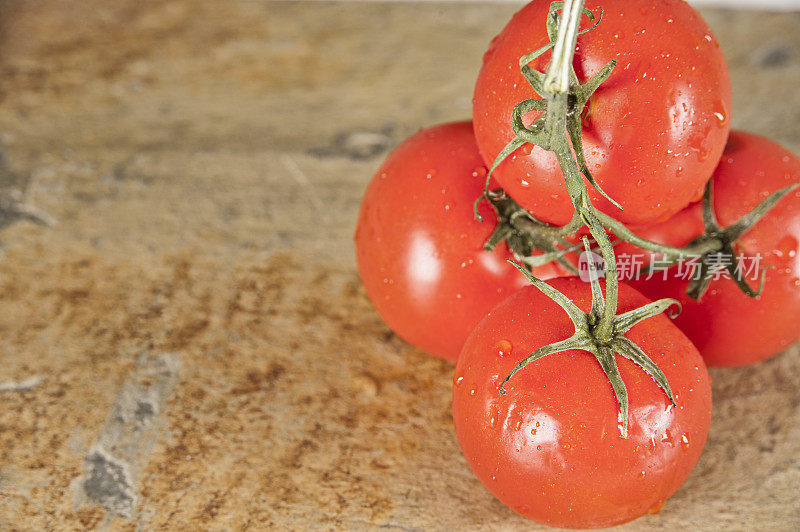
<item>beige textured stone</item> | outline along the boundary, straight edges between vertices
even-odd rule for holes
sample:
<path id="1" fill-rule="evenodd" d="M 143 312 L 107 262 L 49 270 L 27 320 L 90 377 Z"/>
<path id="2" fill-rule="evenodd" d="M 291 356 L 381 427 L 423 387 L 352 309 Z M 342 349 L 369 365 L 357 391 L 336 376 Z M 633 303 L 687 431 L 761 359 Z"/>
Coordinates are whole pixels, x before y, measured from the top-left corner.
<path id="1" fill-rule="evenodd" d="M 538 528 L 499 504 L 470 473 L 457 447 L 450 418 L 451 365 L 423 354 L 394 336 L 371 309 L 355 273 L 351 236 L 362 191 L 386 151 L 422 126 L 469 117 L 472 86 L 484 48 L 517 6 L 511 5 L 316 3 L 163 0 L 0 2 L 0 186 L 25 189 L 25 200 L 59 220 L 54 229 L 21 221 L 2 230 L 0 266 L 0 382 L 10 384 L 0 395 L 0 530 L 332 529 L 527 530 Z M 771 361 L 739 370 L 713 371 L 715 410 L 710 439 L 695 472 L 661 512 L 623 527 L 632 530 L 797 530 L 800 526 L 800 355 L 797 346 Z M 800 152 L 800 14 L 710 11 L 705 14 L 722 43 L 733 71 L 734 125 L 772 137 Z"/>

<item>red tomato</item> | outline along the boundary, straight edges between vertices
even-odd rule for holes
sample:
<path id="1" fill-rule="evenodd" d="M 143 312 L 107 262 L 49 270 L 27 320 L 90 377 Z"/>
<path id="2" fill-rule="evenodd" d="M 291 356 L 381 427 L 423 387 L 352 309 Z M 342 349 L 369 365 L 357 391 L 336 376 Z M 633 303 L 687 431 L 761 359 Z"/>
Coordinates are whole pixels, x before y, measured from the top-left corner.
<path id="1" fill-rule="evenodd" d="M 526 517 L 551 526 L 574 528 L 604 527 L 622 523 L 658 509 L 683 483 L 700 455 L 708 433 L 711 409 L 710 379 L 698 351 L 664 314 L 643 320 L 626 333 L 665 372 L 677 405 L 672 407 L 665 393 L 645 371 L 621 356 L 615 357 L 630 397 L 629 436 L 626 440 L 619 433 L 618 404 L 611 385 L 592 354 L 576 350 L 552 354 L 528 365 L 506 383 L 506 395 L 500 395 L 497 387 L 518 361 L 540 347 L 572 336 L 573 323 L 559 306 L 533 286 L 528 286 L 503 301 L 481 322 L 467 340 L 456 367 L 453 394 L 453 414 L 458 440 L 470 467 L 485 486 L 505 504 Z M 587 312 L 591 304 L 590 285 L 572 277 L 547 281 Z M 622 283 L 619 296 L 620 313 L 641 306 L 649 301 L 633 289 Z"/>
<path id="2" fill-rule="evenodd" d="M 591 199 L 598 208 L 626 223 L 647 223 L 669 217 L 699 198 L 722 152 L 728 134 L 731 93 L 728 70 L 722 52 L 710 29 L 693 8 L 681 0 L 587 0 L 586 7 L 599 15 L 601 4 L 605 12 L 598 27 L 579 37 L 574 65 L 581 83 L 586 81 L 614 58 L 618 62 L 611 75 L 592 96 L 583 113 L 583 144 L 589 170 L 609 195 L 625 207 L 621 212 L 589 186 Z M 537 96 L 520 72 L 518 58 L 547 44 L 546 17 L 551 0 L 535 0 L 518 12 L 490 46 L 478 78 L 473 99 L 475 132 L 482 156 L 490 164 L 514 136 L 509 120 L 515 104 Z M 565 188 L 564 179 L 553 153 L 526 144 L 501 164 L 495 174 L 499 183 L 514 199 L 538 218 L 559 225 L 569 222 L 574 210 Z M 536 70 L 544 71 L 552 53 L 547 52 L 529 65 Z M 581 27 L 588 27 L 592 22 L 585 16 Z M 526 124 L 538 116 L 529 113 Z"/>
<path id="3" fill-rule="evenodd" d="M 423 350 L 442 358 L 455 361 L 469 332 L 492 307 L 527 282 L 506 260 L 512 256 L 503 242 L 492 252 L 483 251 L 483 245 L 496 226 L 496 214 L 485 202 L 481 204 L 482 224 L 473 218 L 473 203 L 482 194 L 486 168 L 477 150 L 470 121 L 439 126 L 424 130 L 407 140 L 388 156 L 369 185 L 363 199 L 355 238 L 358 269 L 367 294 L 384 321 L 401 337 Z M 548 278 L 557 274 L 556 266 L 548 265 L 536 270 L 536 275 Z"/>
<path id="4" fill-rule="evenodd" d="M 675 323 L 693 340 L 709 366 L 739 366 L 763 360 L 785 349 L 800 336 L 800 258 L 798 254 L 800 235 L 800 191 L 795 190 L 783 198 L 734 245 L 735 251 L 743 256 L 743 272 L 769 266 L 762 295 L 754 299 L 746 296 L 726 274 L 712 281 L 706 293 L 697 302 L 685 295 L 690 272 L 687 268 L 674 268 L 662 273 L 632 282 L 633 286 L 649 297 L 656 299 L 666 297 L 678 299 L 684 308 Z M 800 181 L 800 159 L 768 139 L 747 133 L 732 132 L 726 149 L 713 177 L 714 207 L 718 221 L 723 228 L 730 225 L 749 212 L 773 192 Z M 693 217 L 697 232 L 680 236 L 681 240 L 687 241 L 699 236 L 702 229 L 701 209 L 695 206 L 677 216 L 684 219 Z M 656 241 L 667 222 L 654 231 L 639 230 L 639 235 Z M 758 279 L 751 275 L 745 275 L 753 289 L 758 288 Z M 682 232 L 687 225 L 675 225 L 675 231 Z M 674 231 L 671 236 L 678 239 Z"/>

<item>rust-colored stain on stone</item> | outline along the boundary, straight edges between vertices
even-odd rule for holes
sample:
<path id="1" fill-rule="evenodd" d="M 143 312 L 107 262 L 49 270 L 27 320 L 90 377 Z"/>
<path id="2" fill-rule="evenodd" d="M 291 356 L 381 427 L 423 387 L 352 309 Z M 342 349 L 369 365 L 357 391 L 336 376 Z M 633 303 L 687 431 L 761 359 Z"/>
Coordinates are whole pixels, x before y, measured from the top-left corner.
<path id="1" fill-rule="evenodd" d="M 514 5 L 147 1 L 101 2 L 0 2 L 0 189 L 20 190 L 19 200 L 58 221 L 54 228 L 19 220 L 0 231 L 0 383 L 9 383 L 0 394 L 0 529 L 223 530 L 373 530 L 528 530 L 536 528 L 497 502 L 472 475 L 458 451 L 450 415 L 451 364 L 426 356 L 391 333 L 368 303 L 354 269 L 352 235 L 361 194 L 385 151 L 422 126 L 469 116 L 472 86 L 484 47 L 512 13 Z M 715 414 L 706 450 L 691 478 L 660 512 L 627 525 L 629 529 L 798 529 L 800 474 L 800 356 L 796 346 L 774 360 L 737 371 L 713 371 Z M 800 152 L 800 107 L 795 89 L 800 83 L 800 15 L 706 12 L 730 60 L 734 89 L 733 125 L 771 136 Z"/>

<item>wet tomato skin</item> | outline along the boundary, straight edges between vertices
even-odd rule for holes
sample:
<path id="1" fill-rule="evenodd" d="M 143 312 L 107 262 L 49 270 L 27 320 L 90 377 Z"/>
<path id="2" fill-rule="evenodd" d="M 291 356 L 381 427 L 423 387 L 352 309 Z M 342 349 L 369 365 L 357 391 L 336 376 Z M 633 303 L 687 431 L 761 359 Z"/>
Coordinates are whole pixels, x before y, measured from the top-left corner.
<path id="1" fill-rule="evenodd" d="M 426 128 L 405 141 L 388 156 L 369 184 L 362 202 L 355 238 L 358 270 L 368 296 L 382 318 L 395 333 L 420 349 L 447 360 L 456 360 L 468 333 L 492 307 L 527 282 L 506 260 L 513 257 L 503 242 L 492 252 L 483 251 L 483 245 L 496 226 L 495 212 L 484 202 L 480 208 L 484 223 L 474 220 L 473 203 L 482 193 L 486 169 L 477 149 L 470 121 Z M 537 275 L 548 278 L 560 273 L 554 265 L 536 269 Z"/>
<path id="2" fill-rule="evenodd" d="M 697 346 L 709 366 L 741 366 L 761 361 L 782 351 L 800 337 L 800 201 L 800 191 L 795 190 L 786 196 L 756 224 L 738 240 L 734 250 L 744 256 L 744 268 L 769 267 L 763 293 L 754 299 L 747 296 L 726 276 L 712 281 L 707 291 L 698 302 L 684 294 L 689 282 L 686 269 L 673 268 L 664 273 L 633 281 L 632 285 L 650 298 L 673 297 L 683 304 L 683 311 L 675 322 Z M 753 134 L 733 131 L 713 178 L 714 208 L 721 227 L 728 226 L 746 214 L 773 192 L 800 181 L 800 159 L 773 141 Z M 702 228 L 702 212 L 699 206 L 693 206 L 677 216 L 693 218 L 697 233 L 678 235 L 689 225 L 675 224 L 670 238 L 688 241 L 699 235 Z M 659 241 L 669 221 L 654 229 L 639 228 L 641 236 Z M 755 275 L 748 275 L 747 280 L 754 288 L 759 285 Z"/>
<path id="3" fill-rule="evenodd" d="M 720 47 L 706 23 L 689 4 L 678 0 L 588 0 L 584 5 L 598 15 L 603 6 L 603 19 L 596 28 L 579 37 L 574 67 L 583 83 L 614 58 L 618 63 L 605 83 L 595 92 L 583 114 L 583 145 L 590 170 L 611 197 L 625 207 L 621 212 L 590 187 L 593 205 L 626 223 L 648 223 L 667 218 L 698 199 L 723 150 L 730 125 L 731 90 L 728 70 Z M 514 137 L 510 122 L 512 110 L 521 101 L 538 97 L 519 71 L 518 58 L 548 43 L 545 22 L 550 0 L 534 0 L 521 9 L 489 46 L 475 87 L 473 114 L 479 149 L 489 164 Z M 563 176 L 553 153 L 526 144 L 496 168 L 497 181 L 519 203 L 541 220 L 560 225 L 569 221 L 573 209 L 566 191 Z M 530 64 L 535 69 L 544 72 L 552 54 L 548 51 Z M 592 23 L 585 17 L 581 27 L 587 27 Z M 534 113 L 525 118 L 532 123 Z"/>
<path id="4" fill-rule="evenodd" d="M 453 393 L 453 413 L 457 438 L 471 470 L 495 496 L 518 513 L 540 523 L 558 527 L 592 528 L 616 525 L 657 510 L 678 489 L 696 463 L 708 434 L 711 409 L 710 381 L 704 362 L 691 342 L 663 314 L 645 320 L 626 333 L 662 368 L 674 392 L 677 406 L 673 407 L 655 381 L 637 366 L 617 355 L 617 361 L 630 397 L 629 438 L 623 439 L 619 431 L 618 406 L 611 386 L 592 354 L 575 350 L 543 357 L 516 374 L 506 385 L 507 395 L 498 394 L 498 385 L 518 361 L 537 348 L 570 336 L 574 328 L 564 311 L 534 287 L 529 285 L 496 306 L 469 336 L 455 369 Z M 587 311 L 591 302 L 589 285 L 572 276 L 547 281 Z M 649 300 L 624 283 L 620 287 L 620 313 L 642 305 Z"/>

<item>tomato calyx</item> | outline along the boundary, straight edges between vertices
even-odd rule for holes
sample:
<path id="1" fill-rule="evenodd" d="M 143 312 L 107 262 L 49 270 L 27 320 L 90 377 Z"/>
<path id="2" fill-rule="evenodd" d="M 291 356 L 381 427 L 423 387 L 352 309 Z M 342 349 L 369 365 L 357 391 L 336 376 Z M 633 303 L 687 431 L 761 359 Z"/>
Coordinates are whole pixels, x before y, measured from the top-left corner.
<path id="1" fill-rule="evenodd" d="M 675 318 L 680 311 L 680 303 L 674 299 L 665 298 L 613 317 L 610 335 L 606 334 L 598 327 L 605 312 L 606 300 L 601 289 L 594 261 L 589 260 L 588 265 L 590 275 L 592 298 L 591 311 L 587 313 L 578 308 L 570 299 L 553 287 L 535 277 L 523 267 L 513 261 L 509 261 L 527 277 L 530 282 L 559 305 L 567 314 L 573 323 L 575 330 L 572 336 L 564 340 L 541 347 L 517 363 L 511 371 L 503 380 L 498 388 L 499 394 L 506 395 L 505 385 L 515 374 L 537 360 L 549 355 L 573 349 L 586 351 L 594 355 L 612 386 L 619 405 L 620 432 L 625 439 L 628 435 L 628 394 L 617 365 L 616 353 L 632 361 L 652 377 L 667 396 L 672 405 L 676 404 L 669 384 L 663 372 L 642 349 L 624 335 L 635 325 L 650 317 L 660 314 L 674 306 L 678 307 L 677 312 L 670 313 L 670 317 Z M 587 237 L 583 237 L 583 245 L 589 254 L 589 242 Z"/>
<path id="2" fill-rule="evenodd" d="M 555 261 L 572 274 L 578 275 L 578 269 L 563 256 L 579 247 L 573 245 L 562 236 L 562 229 L 547 224 L 537 219 L 501 190 L 493 190 L 485 197 L 495 211 L 498 221 L 496 228 L 484 244 L 484 250 L 491 251 L 501 242 L 505 241 L 508 247 L 516 257 L 527 265 L 533 267 Z M 580 226 L 580 219 L 575 216 L 575 221 L 564 227 L 573 234 Z M 534 256 L 534 251 L 542 251 Z"/>
<path id="3" fill-rule="evenodd" d="M 659 270 L 690 259 L 696 260 L 696 265 L 699 269 L 698 275 L 694 275 L 687 288 L 687 295 L 697 301 L 704 295 L 710 283 L 723 268 L 727 270 L 731 278 L 743 292 L 753 298 L 760 296 L 764 286 L 767 267 L 761 270 L 757 290 L 750 286 L 744 278 L 744 269 L 740 263 L 741 255 L 737 255 L 735 248 L 736 241 L 745 234 L 787 194 L 799 187 L 799 182 L 772 193 L 751 211 L 728 227 L 721 227 L 715 213 L 713 205 L 713 180 L 708 180 L 702 200 L 702 215 L 705 232 L 683 247 L 669 246 L 647 240 L 633 233 L 623 224 L 604 213 L 598 212 L 599 221 L 619 238 L 636 246 L 658 254 L 664 259 L 659 262 Z M 655 272 L 651 263 L 649 273 Z"/>
<path id="4" fill-rule="evenodd" d="M 702 214 L 705 233 L 693 241 L 689 245 L 711 241 L 719 242 L 719 249 L 709 251 L 702 255 L 698 261 L 699 275 L 694 276 L 687 289 L 687 295 L 693 299 L 699 300 L 707 290 L 710 283 L 721 268 L 725 268 L 742 292 L 752 298 L 758 297 L 763 290 L 766 272 L 771 266 L 762 268 L 759 277 L 759 286 L 754 290 L 747 282 L 734 247 L 735 242 L 766 214 L 784 196 L 798 187 L 800 183 L 783 188 L 773 193 L 747 214 L 726 228 L 721 228 L 713 206 L 713 187 L 711 179 L 707 184 L 702 203 Z"/>

